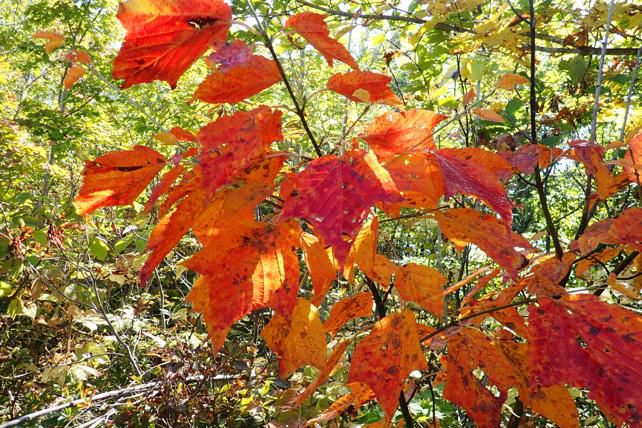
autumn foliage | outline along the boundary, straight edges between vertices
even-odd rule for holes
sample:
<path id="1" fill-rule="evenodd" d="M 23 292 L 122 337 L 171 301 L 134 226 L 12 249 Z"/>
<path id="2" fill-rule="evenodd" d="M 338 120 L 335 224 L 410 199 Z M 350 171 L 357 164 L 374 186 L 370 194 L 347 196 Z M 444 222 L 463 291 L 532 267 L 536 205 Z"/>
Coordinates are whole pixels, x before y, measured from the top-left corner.
<path id="1" fill-rule="evenodd" d="M 176 128 L 163 137 L 173 142 L 171 157 L 142 146 L 108 153 L 86 163 L 83 185 L 75 202 L 78 214 L 87 215 L 102 207 L 131 204 L 158 177 L 146 209 L 158 211 L 158 221 L 147 243 L 148 258 L 140 273 L 143 285 L 184 235 L 192 231 L 203 247 L 184 264 L 199 275 L 187 299 L 206 323 L 215 352 L 219 352 L 232 325 L 257 309 L 271 308 L 274 315 L 261 334 L 279 360 L 282 378 L 309 364 L 320 371 L 319 379 L 297 395 L 293 407 L 299 404 L 327 379 L 345 355 L 350 354 L 349 393 L 308 423 L 318 423 L 337 417 L 346 409 L 376 399 L 389 424 L 401 400 L 403 406 L 413 387 L 407 380 L 412 371 L 439 370 L 436 382 L 445 384 L 444 397 L 464 409 L 480 427 L 499 427 L 502 408 L 511 388 L 516 390 L 523 405 L 563 427 L 578 426 L 578 414 L 567 386 L 585 388 L 613 424 L 642 425 L 642 316 L 591 294 L 570 294 L 563 288 L 571 272 L 591 255 L 610 249 L 609 258 L 642 251 L 642 208 L 628 208 L 616 218 L 591 223 L 558 254 L 544 254 L 511 227 L 513 204 L 504 185 L 514 174 L 530 174 L 560 160 L 580 162 L 597 185 L 587 204 L 599 204 L 628 186 L 639 186 L 642 133 L 629 139 L 625 155 L 615 161 L 624 171 L 616 176 L 601 146 L 589 141 L 574 141 L 566 151 L 532 143 L 493 151 L 482 147 L 442 148 L 435 144 L 432 133 L 450 119 L 432 111 L 407 110 L 390 86 L 391 77 L 361 68 L 345 47 L 330 35 L 323 14 L 304 12 L 285 19 L 284 30 L 296 33 L 322 55 L 330 67 L 341 61 L 353 70 L 335 73 L 326 83 L 327 89 L 358 103 L 387 105 L 389 110 L 370 123 L 338 152 L 304 157 L 296 164 L 292 153 L 280 151 L 275 144 L 283 140 L 282 111 L 266 105 L 247 110 L 239 103 L 236 113 L 223 115 L 194 133 Z M 129 0 L 121 5 L 117 17 L 128 32 L 114 66 L 113 77 L 122 80 L 122 89 L 159 79 L 174 87 L 188 68 L 211 48 L 215 51 L 207 59 L 210 74 L 195 91 L 194 98 L 210 103 L 238 103 L 284 81 L 278 60 L 253 53 L 254 47 L 228 37 L 233 10 L 221 0 Z M 443 236 L 460 250 L 472 243 L 486 254 L 493 268 L 467 280 L 477 286 L 455 313 L 444 301 L 454 286 L 434 267 L 414 263 L 400 266 L 377 252 L 379 217 L 396 218 L 403 211 L 434 218 Z M 331 308 L 325 320 L 318 308 L 339 278 L 349 281 L 353 290 Z M 354 320 L 375 317 L 376 322 L 363 324 L 360 330 L 334 340 L 345 325 Z M 529 82 L 523 76 L 505 75 L 497 85 L 506 91 Z M 314 291 L 310 301 L 298 293 L 303 270 L 310 275 Z M 634 296 L 642 288 L 640 277 L 626 284 L 613 277 L 611 283 Z M 457 206 L 455 195 L 464 195 L 477 202 L 471 207 Z M 485 286 L 493 279 L 501 279 L 501 289 L 487 292 Z M 56 35 L 42 34 L 51 50 L 59 40 Z M 430 313 L 433 323 L 417 322 L 416 313 Z M 392 294 L 400 302 L 392 312 L 385 304 Z M 489 329 L 483 323 L 492 319 L 497 328 Z M 72 71 L 68 81 L 79 78 L 80 71 Z M 480 118 L 495 120 L 479 110 Z"/>

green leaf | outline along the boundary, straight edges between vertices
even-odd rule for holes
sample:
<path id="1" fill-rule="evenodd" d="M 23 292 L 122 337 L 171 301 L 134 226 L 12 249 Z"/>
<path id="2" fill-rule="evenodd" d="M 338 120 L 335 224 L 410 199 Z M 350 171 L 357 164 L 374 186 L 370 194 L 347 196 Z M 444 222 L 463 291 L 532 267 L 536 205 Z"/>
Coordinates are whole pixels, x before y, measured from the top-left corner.
<path id="1" fill-rule="evenodd" d="M 103 262 L 107 257 L 109 252 L 109 248 L 106 243 L 96 236 L 92 241 L 89 247 L 89 251 L 91 256 Z"/>

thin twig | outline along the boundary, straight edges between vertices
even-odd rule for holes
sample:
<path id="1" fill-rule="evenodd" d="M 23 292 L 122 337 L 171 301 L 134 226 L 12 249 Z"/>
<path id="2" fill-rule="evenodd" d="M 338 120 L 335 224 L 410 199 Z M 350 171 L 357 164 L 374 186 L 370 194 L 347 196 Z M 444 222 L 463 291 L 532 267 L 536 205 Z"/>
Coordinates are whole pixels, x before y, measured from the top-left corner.
<path id="1" fill-rule="evenodd" d="M 623 141 L 624 139 L 630 108 L 633 92 L 636 83 L 642 52 L 642 46 L 640 46 L 637 51 L 636 60 L 634 68 L 632 72 L 631 80 L 629 86 L 626 100 L 624 117 L 619 137 L 619 141 Z"/>

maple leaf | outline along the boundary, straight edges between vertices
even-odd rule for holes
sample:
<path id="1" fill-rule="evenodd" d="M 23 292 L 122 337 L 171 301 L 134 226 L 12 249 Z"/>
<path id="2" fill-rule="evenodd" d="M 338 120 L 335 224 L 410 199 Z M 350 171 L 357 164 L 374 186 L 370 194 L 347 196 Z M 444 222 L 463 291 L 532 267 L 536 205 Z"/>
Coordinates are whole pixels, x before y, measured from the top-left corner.
<path id="1" fill-rule="evenodd" d="M 528 241 L 518 234 L 513 232 L 504 224 L 491 216 L 469 208 L 456 208 L 434 213 L 441 230 L 455 245 L 458 249 L 462 249 L 466 244 L 471 243 L 476 245 L 509 273 L 513 277 L 517 276 L 517 271 L 524 267 L 529 262 L 520 252 L 533 249 Z"/>
<path id="2" fill-rule="evenodd" d="M 405 155 L 396 157 L 386 162 L 385 167 L 389 172 L 398 189 L 404 198 L 404 200 L 401 205 L 413 208 L 425 208 L 432 209 L 437 207 L 440 199 L 445 193 L 443 178 L 439 163 L 435 157 L 427 153 L 411 153 Z"/>
<path id="3" fill-rule="evenodd" d="M 464 328 L 448 340 L 447 374 L 445 394 L 450 400 L 466 409 L 480 426 L 498 427 L 501 414 L 501 404 L 511 387 L 517 388 L 520 398 L 524 404 L 563 427 L 579 427 L 578 413 L 573 398 L 562 384 L 546 387 L 530 384 L 527 362 L 528 345 L 524 343 L 517 343 L 510 333 L 497 337 L 490 337 L 475 328 Z M 475 369 L 481 369 L 491 382 L 496 386 L 500 393 L 499 401 L 488 390 L 474 375 Z"/>
<path id="4" fill-rule="evenodd" d="M 223 116 L 201 129 L 198 135 L 198 140 L 202 147 L 200 162 L 203 172 L 205 186 L 212 193 L 222 186 L 233 182 L 247 169 L 264 158 L 269 151 L 269 147 L 272 142 L 282 140 L 281 125 L 281 111 L 273 111 L 264 105 L 247 112 L 241 111 L 228 116 Z"/>
<path id="5" fill-rule="evenodd" d="M 497 153 L 509 162 L 515 170 L 519 171 L 525 174 L 529 174 L 533 173 L 536 167 L 544 168 L 548 166 L 558 159 L 562 155 L 563 151 L 557 148 L 552 148 L 539 144 L 523 144 L 516 151 L 504 150 Z"/>
<path id="6" fill-rule="evenodd" d="M 401 199 L 390 178 L 371 155 L 359 150 L 347 152 L 344 157 L 327 155 L 310 162 L 302 172 L 288 175 L 282 185 L 281 194 L 284 201 L 282 215 L 283 220 L 294 217 L 303 218 L 311 224 L 322 238 L 325 244 L 331 246 L 339 263 L 343 266 L 354 239 L 372 206 L 379 202 L 397 202 Z"/>
<path id="7" fill-rule="evenodd" d="M 529 83 L 529 79 L 521 75 L 513 74 L 508 73 L 501 76 L 496 85 L 497 88 L 500 89 L 513 90 L 518 85 L 525 84 Z"/>
<path id="8" fill-rule="evenodd" d="M 337 345 L 331 354 L 327 359 L 325 365 L 320 372 L 318 377 L 304 389 L 297 394 L 291 405 L 292 408 L 296 408 L 300 405 L 316 391 L 316 389 L 328 379 L 339 363 L 351 342 L 348 340 L 344 340 Z"/>
<path id="9" fill-rule="evenodd" d="M 377 73 L 364 71 L 352 71 L 345 73 L 338 73 L 331 76 L 327 83 L 327 88 L 346 97 L 351 100 L 357 102 L 387 104 L 393 106 L 401 106 L 402 104 L 398 97 L 394 93 L 389 86 L 391 79 L 390 77 Z"/>
<path id="10" fill-rule="evenodd" d="M 350 390 L 350 392 L 334 401 L 328 409 L 320 414 L 316 417 L 307 421 L 304 427 L 316 426 L 321 422 L 326 422 L 336 418 L 351 406 L 358 409 L 361 405 L 375 398 L 373 391 L 365 383 L 359 382 L 351 382 L 346 385 Z"/>
<path id="11" fill-rule="evenodd" d="M 122 89 L 138 84 L 158 80 L 167 81 L 173 89 L 176 85 L 178 80 L 191 65 L 214 43 L 225 41 L 231 22 L 231 8 L 221 0 L 129 0 L 120 4 L 117 16 L 127 33 L 122 47 L 114 62 L 113 75 L 114 79 L 124 79 Z"/>
<path id="12" fill-rule="evenodd" d="M 78 195 L 74 200 L 74 204 L 79 215 L 87 215 L 99 208 L 109 206 L 130 204 L 135 200 L 157 174 L 166 164 L 165 158 L 155 150 L 144 146 L 136 146 L 131 150 L 114 151 L 101 156 L 92 161 L 86 161 L 83 173 L 83 184 Z"/>
<path id="13" fill-rule="evenodd" d="M 606 199 L 612 193 L 610 188 L 617 179 L 611 172 L 607 165 L 603 162 L 604 154 L 604 149 L 601 147 L 588 141 L 580 140 L 569 142 L 572 148 L 570 157 L 584 164 L 587 174 L 595 177 L 597 188 L 597 193 L 600 199 Z"/>
<path id="14" fill-rule="evenodd" d="M 302 12 L 288 18 L 285 24 L 285 28 L 292 28 L 305 39 L 321 53 L 331 67 L 333 66 L 333 58 L 343 62 L 358 71 L 359 66 L 344 46 L 336 40 L 330 37 L 328 28 L 325 22 L 326 15 L 310 12 Z"/>
<path id="15" fill-rule="evenodd" d="M 360 341 L 357 345 L 352 356 L 349 378 L 349 382 L 361 382 L 369 386 L 375 394 L 388 419 L 392 417 L 407 376 L 414 370 L 421 370 L 426 368 L 427 364 L 420 345 L 414 315 L 411 311 L 406 310 L 400 313 L 394 313 L 377 322 L 370 334 Z"/>
<path id="16" fill-rule="evenodd" d="M 531 349 L 528 358 L 532 383 L 548 386 L 560 384 L 566 384 L 589 389 L 589 398 L 594 399 L 608 418 L 618 425 L 639 426 L 642 422 L 642 397 L 639 393 L 639 380 L 642 376 L 642 361 L 640 335 L 642 331 L 642 316 L 616 305 L 603 302 L 595 295 L 567 295 L 558 300 L 541 298 L 539 307 L 529 308 L 529 345 Z"/>
<path id="17" fill-rule="evenodd" d="M 401 113 L 388 112 L 378 117 L 365 129 L 365 133 L 362 137 L 380 160 L 396 155 L 411 151 L 415 151 L 426 148 L 434 150 L 433 132 L 435 127 L 448 116 L 425 110 L 409 110 Z"/>
<path id="18" fill-rule="evenodd" d="M 480 165 L 486 170 L 490 171 L 501 180 L 509 180 L 513 174 L 513 167 L 507 160 L 498 154 L 482 148 L 470 147 L 466 148 L 445 148 L 439 150 L 439 154 L 446 154 L 453 157 Z"/>
<path id="19" fill-rule="evenodd" d="M 447 280 L 440 272 L 432 268 L 414 263 L 410 263 L 401 267 L 397 273 L 395 280 L 395 287 L 404 300 L 414 302 L 420 305 L 439 318 L 443 318 L 444 311 L 443 286 L 446 284 Z"/>
<path id="20" fill-rule="evenodd" d="M 298 258 L 295 250 L 300 230 L 288 221 L 276 227 L 265 224 L 259 224 L 240 233 L 235 230 L 228 230 L 227 234 L 205 246 L 202 250 L 184 264 L 202 275 L 189 293 L 187 299 L 192 305 L 194 310 L 202 314 L 215 350 L 220 349 L 231 326 L 244 316 L 255 310 L 267 307 L 271 307 L 285 319 L 289 320 L 297 303 L 296 296 L 298 290 L 299 272 Z"/>
<path id="21" fill-rule="evenodd" d="M 317 308 L 304 298 L 298 298 L 293 311 L 289 319 L 277 313 L 272 318 L 261 334 L 269 348 L 279 356 L 279 374 L 280 378 L 286 378 L 300 367 L 311 365 L 323 370 L 326 364 L 326 345 L 325 332 Z"/>
<path id="22" fill-rule="evenodd" d="M 238 61 L 212 73 L 200 84 L 194 95 L 198 99 L 210 103 L 236 103 L 257 94 L 283 79 L 277 65 L 274 61 L 258 55 L 251 55 L 242 62 Z"/>
<path id="23" fill-rule="evenodd" d="M 318 306 L 322 302 L 333 283 L 337 278 L 337 272 L 328 253 L 319 239 L 314 235 L 307 233 L 303 233 L 301 237 L 301 242 L 305 257 L 305 261 L 309 271 L 314 291 L 314 296 L 311 303 Z"/>
<path id="24" fill-rule="evenodd" d="M 472 109 L 472 113 L 484 120 L 499 123 L 504 123 L 505 119 L 495 111 L 487 109 L 476 108 Z"/>
<path id="25" fill-rule="evenodd" d="M 72 88 L 86 73 L 86 70 L 82 66 L 76 65 L 72 65 L 67 71 L 64 78 L 63 83 L 64 88 L 68 90 Z"/>
<path id="26" fill-rule="evenodd" d="M 330 315 L 324 324 L 326 331 L 333 337 L 339 330 L 344 325 L 350 320 L 361 317 L 368 317 L 372 316 L 372 296 L 370 292 L 366 291 L 340 300 L 333 305 L 330 311 Z"/>
<path id="27" fill-rule="evenodd" d="M 38 31 L 33 34 L 32 38 L 39 38 L 49 40 L 45 45 L 45 52 L 50 53 L 57 48 L 65 44 L 65 38 L 63 34 L 55 32 L 47 31 Z"/>
<path id="28" fill-rule="evenodd" d="M 471 149 L 444 149 L 433 152 L 433 156 L 437 159 L 443 178 L 445 196 L 450 197 L 456 193 L 461 193 L 471 195 L 480 199 L 489 207 L 494 210 L 509 224 L 512 218 L 512 204 L 503 185 L 492 171 L 487 169 L 470 156 Z M 464 155 L 454 155 L 459 151 Z M 484 149 L 476 149 L 480 151 Z"/>

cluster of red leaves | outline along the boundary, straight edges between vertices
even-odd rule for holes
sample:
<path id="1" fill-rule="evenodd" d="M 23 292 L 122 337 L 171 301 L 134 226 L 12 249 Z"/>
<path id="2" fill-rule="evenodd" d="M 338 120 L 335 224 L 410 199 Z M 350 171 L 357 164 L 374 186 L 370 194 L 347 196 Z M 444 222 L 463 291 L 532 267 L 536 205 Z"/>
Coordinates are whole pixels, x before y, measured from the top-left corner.
<path id="1" fill-rule="evenodd" d="M 604 162 L 603 148 L 586 142 L 573 142 L 568 152 L 537 145 L 525 145 L 514 151 L 495 153 L 481 148 L 437 149 L 432 138 L 435 127 L 446 117 L 429 111 L 415 110 L 387 113 L 374 120 L 361 136 L 371 151 L 353 149 L 340 156 L 326 154 L 287 174 L 281 173 L 287 155 L 271 148 L 281 138 L 281 112 L 264 106 L 220 117 L 195 134 L 176 128 L 162 138 L 187 141 L 189 148 L 169 159 L 147 146 L 113 152 L 87 162 L 83 185 L 75 202 L 79 214 L 87 215 L 100 207 L 129 204 L 167 167 L 146 206 L 147 211 L 157 204 L 160 218 L 148 241 L 149 257 L 141 273 L 142 283 L 190 229 L 202 244 L 202 249 L 184 264 L 200 275 L 187 299 L 202 314 L 216 351 L 221 347 L 231 326 L 250 312 L 268 306 L 275 314 L 262 334 L 270 348 L 280 357 L 280 375 L 286 377 L 301 366 L 311 365 L 320 369 L 319 379 L 297 395 L 293 405 L 298 405 L 328 378 L 356 338 L 341 342 L 329 353 L 328 342 L 351 319 L 373 316 L 373 294 L 365 291 L 337 302 L 323 323 L 317 308 L 338 275 L 354 281 L 356 269 L 386 289 L 393 280 L 401 301 L 414 303 L 441 319 L 445 296 L 466 282 L 444 289 L 447 281 L 437 270 L 418 264 L 399 266 L 376 252 L 378 218 L 364 224 L 375 206 L 393 215 L 402 207 L 432 209 L 441 230 L 459 250 L 469 243 L 478 246 L 506 272 L 507 288 L 475 298 L 500 270 L 481 277 L 461 306 L 462 323 L 439 331 L 417 322 L 410 308 L 384 317 L 353 347 L 347 387 L 352 391 L 309 423 L 325 421 L 375 398 L 390 421 L 410 371 L 427 369 L 424 350 L 448 348 L 438 380 L 446 383 L 445 397 L 464 408 L 480 426 L 498 427 L 503 403 L 510 388 L 516 388 L 524 405 L 562 426 L 578 426 L 578 414 L 566 385 L 586 388 L 613 422 L 637 425 L 641 423 L 642 397 L 635 389 L 642 373 L 641 342 L 642 316 L 589 295 L 571 297 L 560 285 L 576 258 L 593 250 L 599 243 L 614 246 L 610 258 L 627 249 L 642 250 L 642 209 L 628 209 L 620 217 L 593 224 L 562 259 L 544 257 L 528 264 L 534 249 L 526 239 L 511 230 L 512 206 L 503 183 L 516 172 L 529 173 L 565 155 L 582 163 L 597 182 L 596 200 L 602 200 L 632 182 L 639 182 L 642 135 L 633 140 L 623 161 L 624 173 L 615 177 Z M 278 63 L 252 53 L 252 48 L 239 41 L 226 41 L 233 11 L 221 0 L 131 0 L 121 5 L 118 17 L 128 32 L 114 66 L 114 78 L 124 79 L 123 88 L 158 79 L 175 86 L 185 70 L 211 47 L 217 51 L 207 59 L 213 73 L 198 87 L 195 98 L 212 103 L 237 103 L 281 81 Z M 336 58 L 355 70 L 331 76 L 326 87 L 354 101 L 401 106 L 385 75 L 360 70 L 355 60 L 339 42 L 331 38 L 322 15 L 306 12 L 290 17 L 285 24 L 314 46 L 331 65 Z M 469 208 L 439 209 L 438 201 L 461 193 L 475 198 L 500 217 Z M 315 288 L 312 301 L 298 296 L 300 248 Z M 528 304 L 529 321 L 510 304 L 523 289 L 538 296 L 539 304 Z M 490 316 L 510 329 L 489 335 L 479 325 Z M 256 207 L 269 198 L 277 214 L 257 218 Z M 499 391 L 499 397 L 475 376 L 480 368 Z M 508 88 L 523 82 L 504 81 Z"/>

